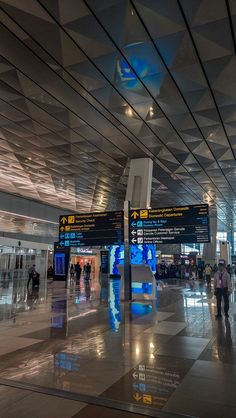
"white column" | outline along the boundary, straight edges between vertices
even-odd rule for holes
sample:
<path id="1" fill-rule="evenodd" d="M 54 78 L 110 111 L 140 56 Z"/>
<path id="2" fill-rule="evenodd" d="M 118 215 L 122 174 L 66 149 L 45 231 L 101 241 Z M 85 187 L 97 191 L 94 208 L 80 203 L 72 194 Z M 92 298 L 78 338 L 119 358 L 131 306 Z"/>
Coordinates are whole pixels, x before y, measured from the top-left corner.
<path id="1" fill-rule="evenodd" d="M 126 196 L 126 201 L 130 201 L 131 209 L 146 208 L 150 207 L 151 197 L 152 180 L 153 170 L 153 161 L 149 158 L 140 158 L 138 159 L 132 159 L 130 164 L 130 168 L 127 187 Z"/>
<path id="2" fill-rule="evenodd" d="M 210 211 L 210 230 L 211 242 L 209 243 L 204 244 L 203 253 L 203 259 L 205 263 L 205 264 L 209 264 L 213 267 L 216 262 L 216 243 L 217 223 L 217 218 L 215 214 L 213 215 L 212 216 Z"/>

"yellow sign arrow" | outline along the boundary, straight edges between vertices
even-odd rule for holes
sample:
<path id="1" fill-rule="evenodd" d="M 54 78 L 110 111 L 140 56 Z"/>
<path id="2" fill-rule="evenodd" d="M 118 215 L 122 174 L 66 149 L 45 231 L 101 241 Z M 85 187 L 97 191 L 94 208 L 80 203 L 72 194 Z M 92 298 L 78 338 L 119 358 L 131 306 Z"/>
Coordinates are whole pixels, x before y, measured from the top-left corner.
<path id="1" fill-rule="evenodd" d="M 67 218 L 65 216 L 60 219 L 60 224 L 61 222 L 64 226 L 65 223 L 67 223 Z"/>
<path id="2" fill-rule="evenodd" d="M 140 393 L 135 393 L 137 394 L 133 395 L 133 397 L 137 402 L 141 400 L 142 399 L 142 395 L 138 394 Z"/>
<path id="3" fill-rule="evenodd" d="M 135 212 L 132 212 L 131 216 L 133 219 L 137 219 L 135 218 L 139 217 L 139 213 L 137 211 L 133 211 Z"/>
<path id="4" fill-rule="evenodd" d="M 61 227 L 60 228 L 60 232 L 63 232 L 65 228 L 63 226 Z"/>

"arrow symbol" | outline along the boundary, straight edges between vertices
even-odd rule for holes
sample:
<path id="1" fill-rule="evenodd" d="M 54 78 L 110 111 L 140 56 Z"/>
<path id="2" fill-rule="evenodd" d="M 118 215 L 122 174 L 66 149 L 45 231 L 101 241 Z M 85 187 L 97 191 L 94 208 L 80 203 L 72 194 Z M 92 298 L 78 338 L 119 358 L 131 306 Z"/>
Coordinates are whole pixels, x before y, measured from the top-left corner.
<path id="1" fill-rule="evenodd" d="M 134 230 L 132 230 L 131 234 L 134 236 L 138 233 Z"/>
<path id="2" fill-rule="evenodd" d="M 133 228 L 136 227 L 136 222 L 133 221 L 131 224 L 131 225 Z"/>
<path id="3" fill-rule="evenodd" d="M 134 245 L 137 241 L 137 239 L 136 238 L 132 238 L 131 241 Z"/>
<path id="4" fill-rule="evenodd" d="M 63 232 L 65 228 L 63 226 L 61 227 L 60 228 L 60 232 Z"/>
<path id="5" fill-rule="evenodd" d="M 60 246 L 64 246 L 64 241 L 62 241 L 58 244 L 60 244 Z"/>
<path id="6" fill-rule="evenodd" d="M 138 217 L 139 217 L 139 213 L 137 211 L 133 211 L 135 212 L 132 212 L 131 217 L 135 219 Z"/>
<path id="7" fill-rule="evenodd" d="M 140 401 L 142 398 L 142 394 L 141 396 L 138 392 L 134 395 L 133 394 L 133 398 L 137 401 Z"/>
<path id="8" fill-rule="evenodd" d="M 136 372 L 134 372 L 132 376 L 133 376 L 134 379 L 137 379 L 138 377 L 138 373 Z"/>
<path id="9" fill-rule="evenodd" d="M 67 223 L 67 218 L 65 216 L 60 219 L 60 223 L 64 224 Z"/>

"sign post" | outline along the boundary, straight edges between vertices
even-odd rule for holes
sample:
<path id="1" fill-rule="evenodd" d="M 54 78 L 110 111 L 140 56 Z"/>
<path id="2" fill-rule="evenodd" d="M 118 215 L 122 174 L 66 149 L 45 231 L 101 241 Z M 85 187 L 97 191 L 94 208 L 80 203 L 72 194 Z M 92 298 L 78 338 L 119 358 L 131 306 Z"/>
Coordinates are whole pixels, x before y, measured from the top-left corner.
<path id="1" fill-rule="evenodd" d="M 130 202 L 125 200 L 124 205 L 124 300 L 127 301 L 131 301 L 132 299 L 132 281 L 131 272 L 130 255 L 129 234 L 129 222 Z"/>

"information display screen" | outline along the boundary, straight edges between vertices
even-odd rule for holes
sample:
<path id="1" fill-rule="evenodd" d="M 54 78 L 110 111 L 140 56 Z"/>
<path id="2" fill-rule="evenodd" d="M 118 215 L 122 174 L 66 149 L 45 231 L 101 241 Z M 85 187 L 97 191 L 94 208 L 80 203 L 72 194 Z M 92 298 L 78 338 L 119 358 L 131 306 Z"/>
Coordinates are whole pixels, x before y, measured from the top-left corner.
<path id="1" fill-rule="evenodd" d="M 124 230 L 123 211 L 115 211 L 111 212 L 66 215 L 64 215 L 59 217 L 59 240 L 60 246 L 65 247 L 93 246 L 114 245 L 122 244 L 124 240 Z"/>
<path id="2" fill-rule="evenodd" d="M 66 255 L 63 253 L 55 253 L 55 259 L 54 257 L 55 262 L 54 273 L 56 276 L 59 275 L 64 275 L 66 274 L 65 269 L 65 259 Z"/>
<path id="3" fill-rule="evenodd" d="M 164 208 L 132 210 L 130 212 L 130 223 L 129 238 L 130 244 L 158 244 L 193 243 L 203 243 L 210 242 L 209 219 L 209 212 L 208 205 L 204 204 L 200 204 L 198 205 L 194 205 L 174 207 Z"/>

